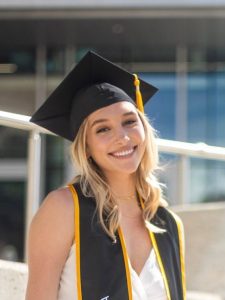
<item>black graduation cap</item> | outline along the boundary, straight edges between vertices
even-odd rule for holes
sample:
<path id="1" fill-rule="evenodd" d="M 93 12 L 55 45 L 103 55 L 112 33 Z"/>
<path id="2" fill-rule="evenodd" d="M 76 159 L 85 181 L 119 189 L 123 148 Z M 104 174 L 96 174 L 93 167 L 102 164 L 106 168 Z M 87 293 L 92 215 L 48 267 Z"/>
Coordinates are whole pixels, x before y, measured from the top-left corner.
<path id="1" fill-rule="evenodd" d="M 81 124 L 87 116 L 98 109 L 120 101 L 128 101 L 136 105 L 136 98 L 140 99 L 142 93 L 143 105 L 156 93 L 157 88 L 142 80 L 138 80 L 137 76 L 132 74 L 95 53 L 90 50 L 77 65 L 72 70 L 52 93 L 38 110 L 34 114 L 31 118 L 30 121 L 49 130 L 54 133 L 71 141 L 75 138 Z M 140 95 L 139 86 L 140 83 L 141 94 Z"/>

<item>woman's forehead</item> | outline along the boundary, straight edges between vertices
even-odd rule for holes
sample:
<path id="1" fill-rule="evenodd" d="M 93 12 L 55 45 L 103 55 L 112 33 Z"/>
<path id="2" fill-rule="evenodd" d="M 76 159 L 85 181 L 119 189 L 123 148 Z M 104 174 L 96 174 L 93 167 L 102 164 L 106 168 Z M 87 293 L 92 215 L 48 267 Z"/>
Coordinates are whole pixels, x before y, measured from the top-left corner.
<path id="1" fill-rule="evenodd" d="M 95 111 L 88 116 L 88 120 L 91 122 L 99 118 L 106 118 L 106 117 L 122 115 L 131 112 L 137 114 L 137 110 L 135 106 L 131 103 L 126 101 L 122 101 L 122 102 L 115 103 L 105 107 L 99 109 Z"/>

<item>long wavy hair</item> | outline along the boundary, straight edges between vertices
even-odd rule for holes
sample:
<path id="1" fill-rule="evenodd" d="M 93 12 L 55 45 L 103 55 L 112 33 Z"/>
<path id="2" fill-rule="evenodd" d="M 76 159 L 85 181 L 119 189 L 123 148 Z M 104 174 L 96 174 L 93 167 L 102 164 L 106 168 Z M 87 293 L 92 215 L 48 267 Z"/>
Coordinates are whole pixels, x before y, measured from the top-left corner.
<path id="1" fill-rule="evenodd" d="M 105 176 L 93 159 L 88 159 L 86 151 L 86 142 L 88 118 L 86 118 L 82 124 L 75 139 L 71 145 L 70 151 L 71 153 L 72 161 L 78 174 L 72 181 L 71 183 L 79 182 L 80 183 L 83 194 L 88 197 L 94 197 L 96 202 L 96 210 L 98 214 L 101 225 L 105 232 L 114 240 L 116 239 L 115 233 L 118 228 L 121 216 L 116 200 L 113 195 Z M 159 206 L 167 206 L 166 202 L 163 198 L 161 185 L 157 179 L 155 173 L 158 168 L 159 159 L 156 139 L 157 135 L 148 118 L 145 114 L 137 110 L 139 116 L 143 125 L 145 133 L 145 150 L 143 156 L 136 172 L 136 190 L 143 205 L 142 215 L 147 227 L 151 226 L 150 222 L 157 210 Z"/>

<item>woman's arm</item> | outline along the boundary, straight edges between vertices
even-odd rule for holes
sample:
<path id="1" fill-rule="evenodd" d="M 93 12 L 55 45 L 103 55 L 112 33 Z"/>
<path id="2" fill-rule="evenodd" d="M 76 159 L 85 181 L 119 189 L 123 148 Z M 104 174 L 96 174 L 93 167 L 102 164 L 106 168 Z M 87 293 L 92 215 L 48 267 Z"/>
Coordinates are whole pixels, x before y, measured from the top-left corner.
<path id="1" fill-rule="evenodd" d="M 26 296 L 26 300 L 56 300 L 57 298 L 60 275 L 72 244 L 74 240 L 74 208 L 72 196 L 70 190 L 67 188 L 63 188 L 49 193 L 43 202 L 39 210 L 33 219 L 30 228 L 28 242 L 28 261 L 29 275 Z"/>

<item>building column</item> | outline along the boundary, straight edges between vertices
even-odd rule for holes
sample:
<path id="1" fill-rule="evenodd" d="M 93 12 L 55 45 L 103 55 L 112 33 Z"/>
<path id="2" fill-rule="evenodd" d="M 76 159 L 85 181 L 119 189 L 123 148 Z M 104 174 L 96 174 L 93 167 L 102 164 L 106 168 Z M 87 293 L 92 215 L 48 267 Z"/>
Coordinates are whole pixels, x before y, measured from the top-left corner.
<path id="1" fill-rule="evenodd" d="M 187 105 L 188 97 L 188 54 L 187 47 L 181 45 L 176 48 L 176 111 L 176 120 L 175 124 L 176 128 L 175 127 L 176 133 L 176 140 L 181 141 L 187 141 L 188 137 L 188 103 Z M 177 188 L 176 186 L 177 194 L 177 201 L 180 205 L 188 202 L 189 197 L 188 193 L 189 189 L 189 159 L 187 156 L 181 155 L 178 160 L 177 167 Z"/>
<path id="2" fill-rule="evenodd" d="M 64 165 L 64 177 L 65 183 L 68 183 L 68 181 L 71 181 L 75 174 L 74 167 L 71 161 L 69 148 L 71 143 L 71 142 L 68 141 L 64 139 L 64 158 L 65 156 Z M 65 72 L 66 74 L 71 70 L 75 63 L 76 49 L 74 45 L 69 45 L 69 43 L 66 47 L 65 52 Z"/>

